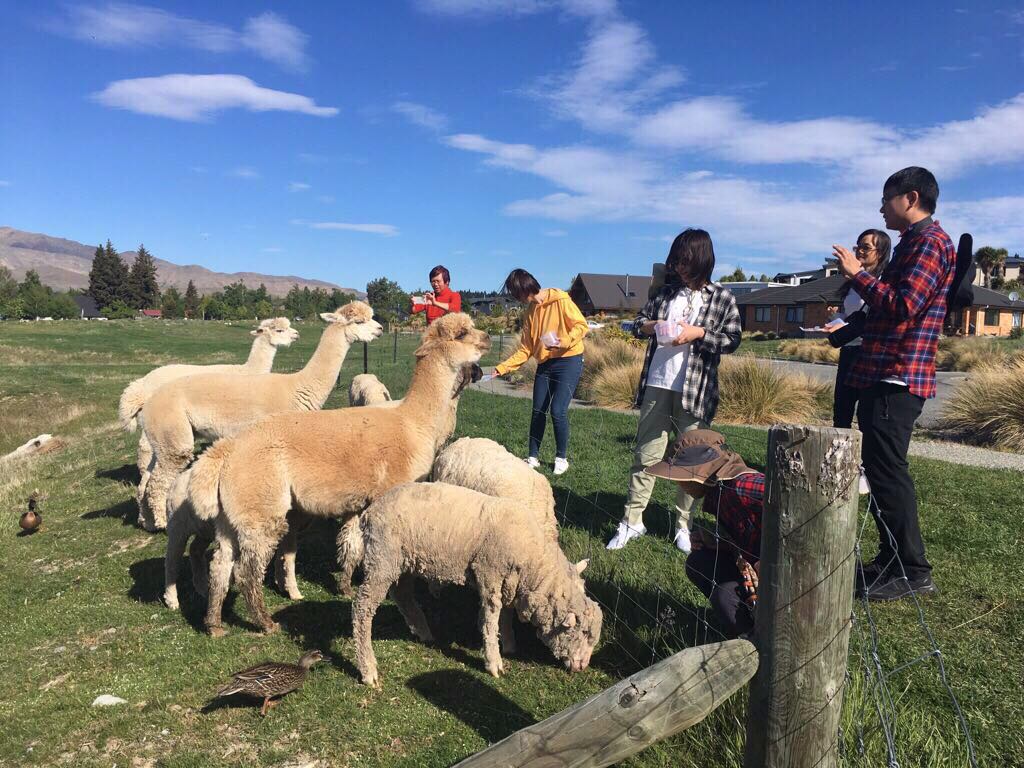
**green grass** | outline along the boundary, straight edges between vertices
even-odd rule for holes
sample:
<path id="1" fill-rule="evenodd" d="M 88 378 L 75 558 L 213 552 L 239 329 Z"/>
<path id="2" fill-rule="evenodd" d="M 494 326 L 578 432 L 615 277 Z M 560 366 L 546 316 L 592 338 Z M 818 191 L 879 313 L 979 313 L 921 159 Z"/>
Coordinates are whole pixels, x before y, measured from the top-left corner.
<path id="1" fill-rule="evenodd" d="M 323 522 L 301 536 L 298 569 L 305 600 L 294 604 L 267 588 L 268 604 L 286 631 L 265 638 L 251 630 L 242 600 L 228 599 L 226 639 L 212 640 L 200 631 L 203 607 L 186 580 L 181 589 L 184 613 L 169 612 L 160 602 L 164 538 L 134 528 L 134 436 L 119 431 L 114 411 L 123 385 L 161 362 L 241 362 L 249 345 L 248 324 L 129 322 L 0 324 L 0 453 L 44 431 L 67 438 L 67 449 L 0 476 L 0 533 L 7 541 L 0 578 L 0 721 L 0 765 L 284 765 L 318 760 L 340 766 L 446 766 L 613 683 L 674 648 L 705 641 L 703 599 L 685 578 L 682 559 L 668 541 L 672 488 L 660 483 L 646 522 L 654 534 L 616 554 L 603 550 L 623 502 L 636 417 L 593 409 L 572 411 L 572 470 L 553 481 L 562 517 L 562 544 L 570 558 L 591 556 L 588 589 L 616 611 L 606 617 L 603 640 L 588 672 L 569 676 L 532 637 L 498 681 L 483 672 L 473 594 L 454 588 L 423 602 L 446 644 L 429 647 L 412 639 L 393 605 L 386 603 L 376 617 L 374 637 L 384 688 L 376 692 L 359 685 L 353 675 L 350 604 L 330 591 L 334 527 Z M 981 470 L 913 459 L 925 536 L 942 594 L 924 606 L 984 764 L 1008 764 L 1024 751 L 1018 722 L 1024 629 L 1020 561 L 1024 512 L 1019 473 Z M 901 766 L 959 766 L 965 764 L 952 711 L 932 659 L 891 678 Z M 293 659 L 310 646 L 329 653 L 301 691 L 288 695 L 266 720 L 241 702 L 209 707 L 211 693 L 231 671 L 266 658 Z M 627 766 L 739 766 L 742 758 L 745 694 L 731 699 L 702 724 L 627 761 Z M 458 434 L 492 437 L 520 454 L 525 447 L 530 401 L 467 392 L 460 407 Z M 913 605 L 876 607 L 882 664 L 891 670 L 926 650 Z M 390 337 L 370 345 L 370 368 L 400 397 L 408 383 L 415 338 L 401 337 L 396 364 Z M 15 536 L 24 498 L 36 486 L 46 493 L 43 529 L 31 537 Z M 323 326 L 303 323 L 299 342 L 279 355 L 275 370 L 295 370 L 308 358 Z M 853 722 L 864 699 L 860 656 L 854 652 L 844 717 L 847 747 L 854 744 Z M 764 465 L 764 431 L 722 428 L 751 464 Z M 881 735 L 875 729 L 866 733 L 867 759 L 848 756 L 845 765 L 884 765 Z M 353 349 L 329 408 L 344 406 L 348 380 L 362 369 L 361 349 Z M 103 693 L 119 695 L 129 704 L 107 709 L 89 707 Z M 541 460 L 553 459 L 549 435 Z"/>

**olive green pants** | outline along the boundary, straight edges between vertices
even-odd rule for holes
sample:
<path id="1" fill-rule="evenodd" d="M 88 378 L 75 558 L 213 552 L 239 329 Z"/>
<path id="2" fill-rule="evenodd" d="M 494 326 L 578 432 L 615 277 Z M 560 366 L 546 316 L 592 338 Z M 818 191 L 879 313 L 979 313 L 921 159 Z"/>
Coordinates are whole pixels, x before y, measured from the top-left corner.
<path id="1" fill-rule="evenodd" d="M 656 483 L 656 478 L 644 472 L 644 468 L 661 461 L 670 442 L 675 440 L 682 432 L 709 426 L 682 408 L 681 393 L 657 387 L 647 387 L 641 404 L 634 456 L 625 509 L 625 519 L 632 527 L 640 524 Z M 676 511 L 677 530 L 687 528 L 696 499 L 684 491 L 681 485 L 677 488 Z"/>

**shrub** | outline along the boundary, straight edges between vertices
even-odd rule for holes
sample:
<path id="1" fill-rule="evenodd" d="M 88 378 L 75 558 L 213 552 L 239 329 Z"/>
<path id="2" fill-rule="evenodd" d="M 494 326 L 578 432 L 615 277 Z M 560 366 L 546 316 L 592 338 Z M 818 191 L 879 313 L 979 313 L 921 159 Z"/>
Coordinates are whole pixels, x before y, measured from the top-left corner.
<path id="1" fill-rule="evenodd" d="M 642 367 L 642 359 L 614 363 L 603 366 L 593 378 L 591 385 L 592 398 L 598 405 L 611 408 L 629 408 L 633 406 L 639 384 Z"/>
<path id="2" fill-rule="evenodd" d="M 586 346 L 584 369 L 577 392 L 577 397 L 598 402 L 594 390 L 594 384 L 605 368 L 626 365 L 637 365 L 637 384 L 645 352 L 639 347 L 613 336 L 607 340 L 600 341 L 596 339 Z"/>
<path id="3" fill-rule="evenodd" d="M 719 421 L 742 424 L 809 423 L 822 420 L 827 414 L 823 413 L 823 405 L 831 400 L 827 395 L 831 387 L 802 375 L 789 373 L 766 362 L 761 362 L 749 355 L 737 355 L 722 359 L 719 371 L 720 404 L 717 417 Z"/>
<path id="4" fill-rule="evenodd" d="M 1007 450 L 1024 452 L 1024 358 L 1019 357 L 1008 366 L 989 365 L 981 366 L 972 371 L 972 376 L 959 385 L 944 407 L 941 426 L 980 443 Z"/>
<path id="5" fill-rule="evenodd" d="M 599 345 L 604 342 L 619 341 L 641 349 L 646 347 L 647 341 L 635 338 L 632 334 L 624 330 L 616 324 L 611 324 L 604 327 L 596 334 L 592 333 L 586 337 L 585 341 L 589 350 L 594 345 Z"/>
<path id="6" fill-rule="evenodd" d="M 840 350 L 832 347 L 826 340 L 818 339 L 816 340 L 788 340 L 779 345 L 779 354 L 800 360 L 816 363 L 820 362 L 827 363 L 838 363 Z"/>
<path id="7" fill-rule="evenodd" d="M 1005 365 L 1009 360 L 1009 354 L 1007 349 L 996 341 L 984 339 L 947 339 L 940 340 L 937 358 L 937 364 L 948 370 L 969 372 L 984 367 Z"/>
<path id="8" fill-rule="evenodd" d="M 762 331 L 756 331 L 751 334 L 750 339 L 753 341 L 762 341 L 767 340 L 767 335 Z"/>
<path id="9" fill-rule="evenodd" d="M 768 331 L 764 337 L 767 340 L 775 340 L 780 337 L 773 331 Z"/>
<path id="10" fill-rule="evenodd" d="M 1024 327 L 1016 327 L 1011 329 L 1009 336 L 1009 338 L 1014 340 L 1021 339 L 1024 335 Z"/>

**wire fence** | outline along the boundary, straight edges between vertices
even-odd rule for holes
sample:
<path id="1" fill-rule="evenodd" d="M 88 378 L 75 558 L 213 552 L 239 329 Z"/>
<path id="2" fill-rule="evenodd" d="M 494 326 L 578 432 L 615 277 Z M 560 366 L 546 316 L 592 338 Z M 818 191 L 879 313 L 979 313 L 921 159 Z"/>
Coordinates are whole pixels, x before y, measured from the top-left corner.
<path id="1" fill-rule="evenodd" d="M 910 597 L 916 613 L 916 634 L 895 636 L 878 616 L 870 595 L 873 583 L 860 590 L 847 626 L 850 632 L 849 662 L 845 681 L 834 694 L 843 696 L 842 725 L 819 763 L 836 751 L 845 766 L 876 766 L 882 758 L 888 768 L 924 763 L 902 737 L 906 688 L 913 684 L 937 684 L 943 695 L 950 743 L 956 743 L 963 764 L 976 768 L 978 763 L 969 727 L 921 599 L 915 593 Z M 629 546 L 624 548 L 603 578 L 588 580 L 588 593 L 601 607 L 606 620 L 602 643 L 612 643 L 628 662 L 620 671 L 626 675 L 651 665 L 683 649 L 729 639 L 706 600 L 695 600 L 694 591 L 656 580 L 641 594 L 620 570 L 627 570 L 632 560 Z M 717 544 L 709 582 L 699 584 L 702 575 L 691 569 L 687 575 L 706 594 L 721 590 L 738 590 L 740 602 L 756 621 L 756 568 L 751 576 L 735 563 L 759 564 L 759 545 L 749 549 L 722 527 L 719 514 L 723 491 L 761 502 L 761 496 L 724 482 L 707 494 L 702 510 L 699 502 L 690 514 L 690 523 Z M 623 521 L 623 509 L 599 488 L 591 491 L 581 487 L 581 472 L 570 472 L 553 481 L 559 497 L 556 516 L 563 531 L 580 531 L 586 535 L 562 542 L 575 555 L 592 558 L 605 548 L 607 535 Z M 892 543 L 894 537 L 877 514 L 877 503 L 870 493 L 861 514 L 855 546 L 840 566 L 854 568 L 863 562 L 862 545 L 869 550 L 873 521 Z M 365 369 L 385 381 L 403 361 L 398 334 L 387 344 L 370 345 Z M 730 435 L 727 445 L 756 467 L 766 452 L 767 434 L 749 431 Z M 670 539 L 647 537 L 646 556 L 654 552 L 655 570 L 678 571 L 685 556 Z M 524 403 L 495 394 L 488 410 L 495 425 L 522 424 Z M 595 407 L 597 426 L 589 428 L 586 442 L 595 450 L 615 439 L 607 421 L 621 416 Z M 666 519 L 670 531 L 679 511 L 654 500 L 645 512 L 647 520 Z M 906 577 L 899 559 L 893 558 L 885 567 Z M 805 595 L 797 595 L 776 610 L 791 610 Z M 922 649 L 904 659 L 899 653 L 917 645 Z M 717 580 L 724 569 L 732 574 L 727 582 Z M 797 729 L 816 719 L 813 712 Z M 628 446 L 631 453 L 636 449 L 635 439 Z M 911 679 L 911 671 L 926 676 Z M 508 338 L 499 346 L 507 352 Z"/>

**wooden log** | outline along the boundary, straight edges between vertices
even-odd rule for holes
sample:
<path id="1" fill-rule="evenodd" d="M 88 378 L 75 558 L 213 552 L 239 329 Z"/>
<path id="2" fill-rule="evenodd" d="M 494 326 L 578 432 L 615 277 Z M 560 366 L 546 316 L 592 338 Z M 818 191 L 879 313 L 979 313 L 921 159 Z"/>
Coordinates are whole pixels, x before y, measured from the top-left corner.
<path id="1" fill-rule="evenodd" d="M 838 759 L 837 740 L 844 687 L 853 596 L 861 434 L 857 431 L 814 426 L 778 425 L 770 430 L 758 595 L 754 639 L 762 661 L 752 683 L 746 733 L 744 768 L 834 768 Z"/>
<path id="2" fill-rule="evenodd" d="M 684 650 L 541 722 L 520 730 L 485 750 L 458 763 L 458 768 L 483 768 L 491 766 L 506 768 L 601 768 L 618 762 L 654 743 L 681 731 L 701 721 L 753 676 L 758 663 L 755 647 L 747 640 L 732 640 Z"/>

